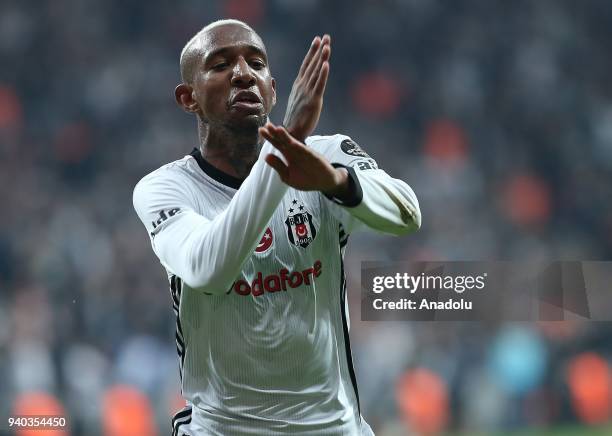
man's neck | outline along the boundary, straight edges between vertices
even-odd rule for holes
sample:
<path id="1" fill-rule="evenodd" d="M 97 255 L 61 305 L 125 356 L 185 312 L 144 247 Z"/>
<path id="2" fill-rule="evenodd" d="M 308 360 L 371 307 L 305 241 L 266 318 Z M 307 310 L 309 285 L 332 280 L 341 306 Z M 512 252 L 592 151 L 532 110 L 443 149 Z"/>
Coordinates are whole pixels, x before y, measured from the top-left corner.
<path id="1" fill-rule="evenodd" d="M 223 127 L 217 126 L 213 128 L 209 126 L 200 126 L 200 150 L 204 158 L 212 165 L 227 174 L 240 179 L 245 179 L 250 172 L 259 155 L 262 141 L 260 139 L 256 128 L 251 132 L 241 132 L 231 131 Z"/>

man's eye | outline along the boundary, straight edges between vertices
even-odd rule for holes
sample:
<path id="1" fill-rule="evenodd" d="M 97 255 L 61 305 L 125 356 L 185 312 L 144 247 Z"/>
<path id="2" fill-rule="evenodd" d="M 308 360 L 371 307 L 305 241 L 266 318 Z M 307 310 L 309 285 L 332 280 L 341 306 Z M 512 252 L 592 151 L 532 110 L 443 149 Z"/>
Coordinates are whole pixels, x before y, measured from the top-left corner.
<path id="1" fill-rule="evenodd" d="M 225 62 L 221 62 L 221 63 L 214 64 L 212 68 L 215 70 L 219 71 L 224 69 L 228 64 Z"/>
<path id="2" fill-rule="evenodd" d="M 262 61 L 258 60 L 254 60 L 252 61 L 251 62 L 251 66 L 256 69 L 261 69 L 265 67 L 265 65 Z"/>

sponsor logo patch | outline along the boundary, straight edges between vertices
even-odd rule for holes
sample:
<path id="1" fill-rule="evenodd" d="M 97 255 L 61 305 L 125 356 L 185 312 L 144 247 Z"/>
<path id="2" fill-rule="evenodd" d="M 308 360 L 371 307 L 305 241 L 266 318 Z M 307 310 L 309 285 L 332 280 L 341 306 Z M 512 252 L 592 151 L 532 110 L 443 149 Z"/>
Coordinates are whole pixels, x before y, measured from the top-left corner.
<path id="1" fill-rule="evenodd" d="M 236 294 L 243 296 L 252 295 L 256 297 L 263 295 L 265 293 L 271 293 L 293 289 L 314 284 L 316 278 L 321 275 L 323 266 L 321 261 L 317 259 L 312 266 L 301 271 L 290 271 L 285 268 L 280 269 L 278 273 L 274 273 L 264 276 L 262 272 L 258 272 L 253 280 L 249 281 L 242 279 L 234 282 L 228 293 L 233 290 Z"/>
<path id="2" fill-rule="evenodd" d="M 172 209 L 166 210 L 162 210 L 158 213 L 157 220 L 151 222 L 152 226 L 154 230 L 160 225 L 171 217 L 175 215 L 180 212 L 181 208 L 174 208 Z M 156 233 L 152 232 L 150 233 L 154 238 L 155 234 Z"/>
<path id="3" fill-rule="evenodd" d="M 351 156 L 360 157 L 365 157 L 369 158 L 369 155 L 356 143 L 350 139 L 344 139 L 341 144 L 341 150 L 346 154 Z"/>

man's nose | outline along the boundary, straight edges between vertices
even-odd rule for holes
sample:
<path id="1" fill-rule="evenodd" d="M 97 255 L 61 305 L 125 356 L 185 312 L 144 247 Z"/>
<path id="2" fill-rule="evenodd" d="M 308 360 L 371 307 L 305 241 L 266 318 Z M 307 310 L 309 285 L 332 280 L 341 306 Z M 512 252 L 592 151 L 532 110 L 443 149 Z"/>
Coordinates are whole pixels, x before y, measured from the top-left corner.
<path id="1" fill-rule="evenodd" d="M 250 67 L 244 58 L 240 57 L 236 63 L 233 69 L 232 80 L 232 85 L 240 87 L 252 87 L 255 83 L 255 77 Z"/>

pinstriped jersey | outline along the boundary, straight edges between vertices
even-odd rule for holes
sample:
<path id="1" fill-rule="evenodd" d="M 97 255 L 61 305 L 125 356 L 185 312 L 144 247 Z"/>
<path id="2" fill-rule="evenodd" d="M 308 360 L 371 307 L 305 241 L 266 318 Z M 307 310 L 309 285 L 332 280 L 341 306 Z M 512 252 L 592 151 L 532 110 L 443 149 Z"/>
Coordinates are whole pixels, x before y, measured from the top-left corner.
<path id="1" fill-rule="evenodd" d="M 177 317 L 176 343 L 179 356 L 182 391 L 188 406 L 174 416 L 173 434 L 198 435 L 325 434 L 329 435 L 372 434 L 361 415 L 348 335 L 349 324 L 343 258 L 349 234 L 358 229 L 368 227 L 392 234 L 404 234 L 420 226 L 420 213 L 416 197 L 408 185 L 387 175 L 359 146 L 344 135 L 309 137 L 306 143 L 333 163 L 348 168 L 353 198 L 346 204 L 315 191 L 305 192 L 286 186 L 263 160 L 267 153 L 279 153 L 265 142 L 259 159 L 246 179 L 242 181 L 223 173 L 204 160 L 198 150 L 145 176 L 134 189 L 134 206 L 148 232 L 153 249 L 168 273 L 173 306 Z"/>

